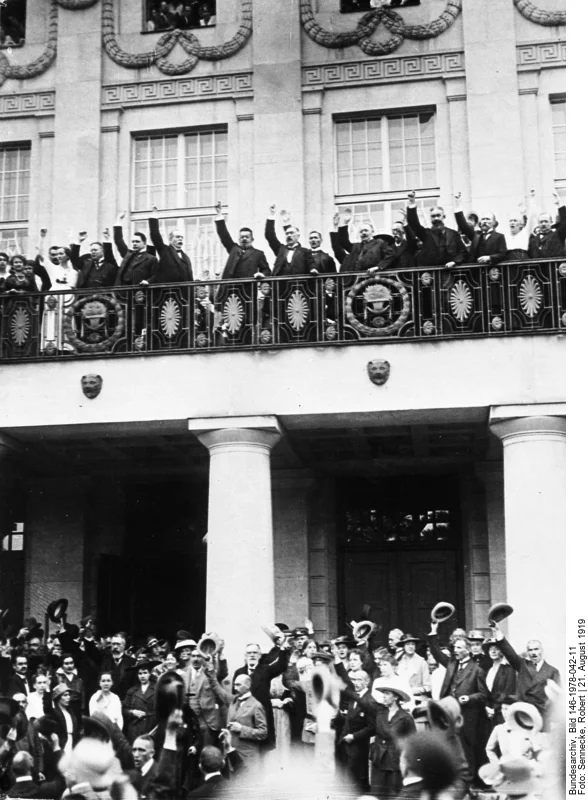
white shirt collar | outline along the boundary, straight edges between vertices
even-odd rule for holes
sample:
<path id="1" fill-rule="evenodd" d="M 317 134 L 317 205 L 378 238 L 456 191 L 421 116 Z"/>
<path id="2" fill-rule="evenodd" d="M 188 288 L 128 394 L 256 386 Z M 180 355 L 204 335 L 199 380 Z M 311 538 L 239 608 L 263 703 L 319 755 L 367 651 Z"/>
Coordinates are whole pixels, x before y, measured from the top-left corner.
<path id="1" fill-rule="evenodd" d="M 216 776 L 221 776 L 222 778 L 222 775 L 220 771 L 216 771 L 216 772 L 206 774 L 204 777 L 205 782 Z"/>
<path id="2" fill-rule="evenodd" d="M 149 770 L 150 770 L 154 763 L 154 758 L 150 758 L 141 768 L 141 776 L 145 776 Z"/>
<path id="3" fill-rule="evenodd" d="M 414 784 L 422 781 L 422 778 L 418 776 L 410 776 L 403 779 L 403 785 L 406 786 Z"/>
<path id="4" fill-rule="evenodd" d="M 252 695 L 250 691 L 242 695 L 237 698 L 237 700 L 242 701 L 243 701 L 251 697 Z"/>
<path id="5" fill-rule="evenodd" d="M 19 776 L 15 778 L 15 783 L 19 783 L 27 781 L 31 781 L 33 780 L 32 776 Z"/>

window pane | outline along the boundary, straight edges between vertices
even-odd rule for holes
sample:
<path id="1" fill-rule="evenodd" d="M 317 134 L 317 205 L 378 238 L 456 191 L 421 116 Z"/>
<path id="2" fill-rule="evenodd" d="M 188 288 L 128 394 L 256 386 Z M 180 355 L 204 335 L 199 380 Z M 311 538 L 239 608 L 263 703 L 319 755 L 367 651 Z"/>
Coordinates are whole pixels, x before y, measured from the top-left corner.
<path id="1" fill-rule="evenodd" d="M 0 217 L 1 221 L 20 220 L 28 218 L 30 174 L 30 146 L 23 145 L 22 147 L 16 147 L 0 148 Z"/>

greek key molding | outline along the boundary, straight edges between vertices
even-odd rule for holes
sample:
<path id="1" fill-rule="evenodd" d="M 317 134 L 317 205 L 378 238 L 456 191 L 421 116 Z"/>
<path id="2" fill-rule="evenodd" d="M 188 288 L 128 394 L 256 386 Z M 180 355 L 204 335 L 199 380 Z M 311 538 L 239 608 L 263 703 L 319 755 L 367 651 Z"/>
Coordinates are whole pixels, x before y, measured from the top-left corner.
<path id="1" fill-rule="evenodd" d="M 55 91 L 44 91 L 32 93 L 0 95 L 0 118 L 8 118 L 26 116 L 32 116 L 44 112 L 54 112 L 55 108 Z"/>
<path id="2" fill-rule="evenodd" d="M 143 83 L 130 83 L 106 86 L 102 87 L 102 108 L 158 105 L 183 101 L 207 100 L 211 98 L 230 97 L 234 95 L 253 94 L 253 76 L 251 71 L 242 73 L 225 74 L 197 77 L 191 77 L 173 80 L 152 81 Z"/>
<path id="3" fill-rule="evenodd" d="M 385 59 L 334 63 L 304 67 L 302 80 L 303 86 L 312 86 L 323 85 L 330 86 L 372 83 L 384 83 L 450 75 L 464 72 L 464 52 L 449 52 L 416 56 L 409 56 Z"/>
<path id="4" fill-rule="evenodd" d="M 387 7 L 381 7 L 368 12 L 359 19 L 357 26 L 353 31 L 332 32 L 321 27 L 316 19 L 312 6 L 314 0 L 300 0 L 301 20 L 303 28 L 311 39 L 323 47 L 340 49 L 354 45 L 359 46 L 367 55 L 374 56 L 388 55 L 398 49 L 405 39 L 415 39 L 419 40 L 437 37 L 452 25 L 461 12 L 462 0 L 447 0 L 445 9 L 439 17 L 427 24 L 407 25 L 402 17 L 395 11 Z M 375 41 L 371 38 L 381 25 L 391 34 L 386 41 Z"/>
<path id="5" fill-rule="evenodd" d="M 118 65 L 128 69 L 137 69 L 154 65 L 164 74 L 174 76 L 187 74 L 196 66 L 199 60 L 218 61 L 232 56 L 243 48 L 251 36 L 253 28 L 252 9 L 252 0 L 241 0 L 241 25 L 233 38 L 220 45 L 204 47 L 192 32 L 184 30 L 174 30 L 165 32 L 157 41 L 155 48 L 146 52 L 134 53 L 126 52 L 119 46 L 115 34 L 114 0 L 102 0 L 103 13 L 102 22 L 103 47 L 108 56 Z M 187 56 L 182 62 L 174 63 L 166 58 L 177 45 L 181 46 Z"/>
<path id="6" fill-rule="evenodd" d="M 514 0 L 514 4 L 520 14 L 530 21 L 545 26 L 558 26 L 566 24 L 566 11 L 547 11 L 539 8 L 530 0 Z"/>
<path id="7" fill-rule="evenodd" d="M 557 41 L 555 42 L 543 42 L 520 45 L 517 46 L 517 65 L 519 70 L 523 70 L 527 67 L 533 69 L 537 69 L 537 67 L 560 66 L 565 66 L 566 62 L 566 41 Z"/>

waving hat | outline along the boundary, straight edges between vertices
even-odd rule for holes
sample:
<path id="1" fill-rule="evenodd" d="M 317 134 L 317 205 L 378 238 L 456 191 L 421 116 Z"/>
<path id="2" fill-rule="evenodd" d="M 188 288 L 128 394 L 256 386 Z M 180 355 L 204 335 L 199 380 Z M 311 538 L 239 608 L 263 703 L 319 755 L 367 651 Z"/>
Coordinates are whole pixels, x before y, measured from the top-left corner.
<path id="1" fill-rule="evenodd" d="M 451 603 L 441 601 L 435 605 L 431 612 L 431 621 L 439 623 L 449 620 L 455 613 L 456 609 Z"/>
<path id="2" fill-rule="evenodd" d="M 68 606 L 68 599 L 63 598 L 50 602 L 47 608 L 46 613 L 49 620 L 54 623 L 59 623 L 66 613 Z"/>
<path id="3" fill-rule="evenodd" d="M 501 602 L 493 605 L 488 612 L 488 621 L 490 625 L 500 622 L 510 616 L 513 612 L 513 607 L 506 603 Z"/>

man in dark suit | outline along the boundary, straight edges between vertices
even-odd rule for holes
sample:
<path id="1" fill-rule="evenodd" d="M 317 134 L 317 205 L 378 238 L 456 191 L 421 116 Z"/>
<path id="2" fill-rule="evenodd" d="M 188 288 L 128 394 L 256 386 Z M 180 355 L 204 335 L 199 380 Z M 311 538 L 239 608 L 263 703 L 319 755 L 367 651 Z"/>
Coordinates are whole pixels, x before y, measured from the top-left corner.
<path id="1" fill-rule="evenodd" d="M 136 677 L 136 673 L 131 669 L 135 664 L 135 660 L 129 656 L 125 654 L 126 638 L 123 633 L 117 633 L 111 637 L 111 652 L 104 655 L 102 659 L 100 670 L 110 672 L 112 676 L 113 682 L 112 691 L 123 701 L 129 688 L 137 682 Z"/>
<path id="2" fill-rule="evenodd" d="M 301 246 L 299 241 L 300 237 L 300 230 L 295 226 L 289 224 L 290 215 L 286 212 L 280 213 L 285 227 L 286 245 L 282 244 L 277 237 L 275 229 L 275 208 L 273 204 L 270 208 L 270 215 L 266 221 L 265 237 L 276 257 L 272 275 L 277 276 L 309 275 L 314 267 L 310 250 Z"/>
<path id="3" fill-rule="evenodd" d="M 15 753 L 12 763 L 12 772 L 16 781 L 6 796 L 12 798 L 36 798 L 46 800 L 50 800 L 61 796 L 66 787 L 65 781 L 61 776 L 55 780 L 36 783 L 33 777 L 34 762 L 31 754 L 25 751 Z"/>
<path id="4" fill-rule="evenodd" d="M 497 223 L 495 215 L 485 211 L 479 217 L 479 230 L 475 229 L 466 219 L 460 205 L 461 193 L 456 193 L 454 208 L 456 222 L 459 230 L 470 242 L 468 261 L 484 265 L 496 265 L 506 258 L 507 250 L 506 241 L 504 235 L 496 231 Z"/>
<path id="5" fill-rule="evenodd" d="M 117 266 L 105 259 L 103 243 L 95 241 L 90 244 L 90 253 L 80 256 L 80 248 L 82 239 L 80 236 L 80 243 L 71 245 L 71 263 L 78 273 L 77 289 L 95 289 L 99 290 L 112 287 L 115 283 L 117 272 Z"/>
<path id="6" fill-rule="evenodd" d="M 566 206 L 560 206 L 559 194 L 554 190 L 555 205 L 558 209 L 558 220 L 554 225 L 551 215 L 545 212 L 540 214 L 537 221 L 537 232 L 530 235 L 529 254 L 530 259 L 565 257 L 566 253 Z"/>
<path id="7" fill-rule="evenodd" d="M 414 192 L 408 192 L 407 223 L 422 243 L 422 247 L 417 256 L 417 265 L 422 266 L 444 266 L 449 269 L 464 262 L 466 258 L 466 250 L 458 232 L 445 226 L 445 213 L 442 207 L 435 207 L 430 210 L 431 227 L 427 228 L 420 224 Z"/>
<path id="8" fill-rule="evenodd" d="M 498 646 L 508 662 L 517 671 L 517 683 L 516 692 L 518 700 L 533 704 L 545 718 L 548 708 L 548 700 L 545 690 L 548 680 L 552 680 L 560 686 L 561 680 L 559 671 L 544 660 L 542 643 L 536 640 L 530 640 L 527 644 L 526 657 L 519 656 L 495 623 L 496 631 L 495 638 Z"/>
<path id="9" fill-rule="evenodd" d="M 228 785 L 221 771 L 225 762 L 222 752 L 217 748 L 212 746 L 208 746 L 203 748 L 200 755 L 199 766 L 204 778 L 204 782 L 197 788 L 192 791 L 188 794 L 188 800 L 197 800 L 200 798 L 207 800 L 214 800 L 223 790 Z"/>
<path id="10" fill-rule="evenodd" d="M 156 256 L 148 252 L 146 236 L 141 232 L 134 232 L 131 238 L 131 249 L 128 248 L 122 234 L 122 226 L 114 225 L 114 241 L 117 248 L 122 257 L 122 261 L 116 276 L 115 285 L 120 286 L 135 286 L 141 284 L 147 284 L 151 282 L 155 273 L 158 264 Z"/>
<path id="11" fill-rule="evenodd" d="M 408 237 L 404 222 L 397 221 L 392 224 L 392 235 L 396 251 L 396 258 L 393 266 L 396 269 L 414 268 L 416 264 L 415 259 L 415 254 L 417 250 L 414 236 Z"/>
<path id="12" fill-rule="evenodd" d="M 444 654 L 439 646 L 437 634 L 438 623 L 434 622 L 431 626 L 431 631 L 428 638 L 431 652 L 436 661 L 447 669 L 441 689 L 440 698 L 451 696 L 458 700 L 463 718 L 461 734 L 465 754 L 472 773 L 477 776 L 480 764 L 476 764 L 476 751 L 475 746 L 481 718 L 485 713 L 485 705 L 489 698 L 489 694 L 482 669 L 471 658 L 469 642 L 464 638 L 456 638 L 453 645 L 454 656 L 450 658 Z"/>
<path id="13" fill-rule="evenodd" d="M 355 785 L 359 793 L 364 794 L 369 793 L 369 782 L 368 767 L 370 739 L 374 734 L 375 717 L 378 710 L 378 704 L 368 690 L 370 679 L 369 675 L 363 670 L 359 670 L 352 673 L 350 678 L 355 691 L 355 699 L 350 703 L 341 734 L 345 757 L 345 767 L 350 779 Z"/>
<path id="14" fill-rule="evenodd" d="M 349 238 L 347 226 L 341 226 L 338 230 L 339 241 L 342 247 L 348 254 L 341 268 L 341 272 L 362 272 L 373 273 L 390 269 L 396 258 L 396 249 L 394 245 L 383 239 L 374 236 L 374 226 L 369 222 L 362 222 L 359 227 L 360 242 L 352 244 Z"/>
<path id="15" fill-rule="evenodd" d="M 261 278 L 272 274 L 264 252 L 253 247 L 254 236 L 252 230 L 246 226 L 239 229 L 239 239 L 238 244 L 233 240 L 227 228 L 226 222 L 222 213 L 222 204 L 218 201 L 215 207 L 217 213 L 215 224 L 219 239 L 229 255 L 221 276 L 222 280 L 246 278 Z"/>
<path id="16" fill-rule="evenodd" d="M 285 638 L 281 639 L 277 647 L 273 648 L 269 653 L 262 655 L 261 650 L 258 644 L 253 643 L 246 645 L 245 660 L 245 666 L 235 670 L 233 681 L 233 691 L 235 691 L 235 680 L 240 675 L 248 675 L 251 679 L 251 695 L 262 704 L 266 715 L 268 731 L 266 746 L 271 748 L 275 743 L 275 732 L 270 693 L 270 686 L 272 679 L 286 671 L 289 663 L 289 655 Z"/>
<path id="17" fill-rule="evenodd" d="M 30 680 L 28 669 L 28 661 L 26 656 L 21 654 L 17 654 L 13 657 L 12 664 L 12 673 L 7 676 L 6 683 L 5 695 L 12 698 L 16 694 L 24 694 L 27 696 L 31 693 Z M 9 663 L 6 659 L 4 663 Z"/>
<path id="18" fill-rule="evenodd" d="M 336 273 L 337 269 L 333 257 L 321 249 L 323 238 L 320 232 L 315 230 L 310 232 L 309 239 L 310 250 L 313 262 L 313 266 L 311 270 L 311 274 L 323 274 Z"/>
<path id="19" fill-rule="evenodd" d="M 175 229 L 170 233 L 168 245 L 164 244 L 160 231 L 158 218 L 150 217 L 148 221 L 150 237 L 159 257 L 159 264 L 152 279 L 152 283 L 180 283 L 193 281 L 192 265 L 190 259 L 183 250 L 184 237 L 180 230 Z"/>

